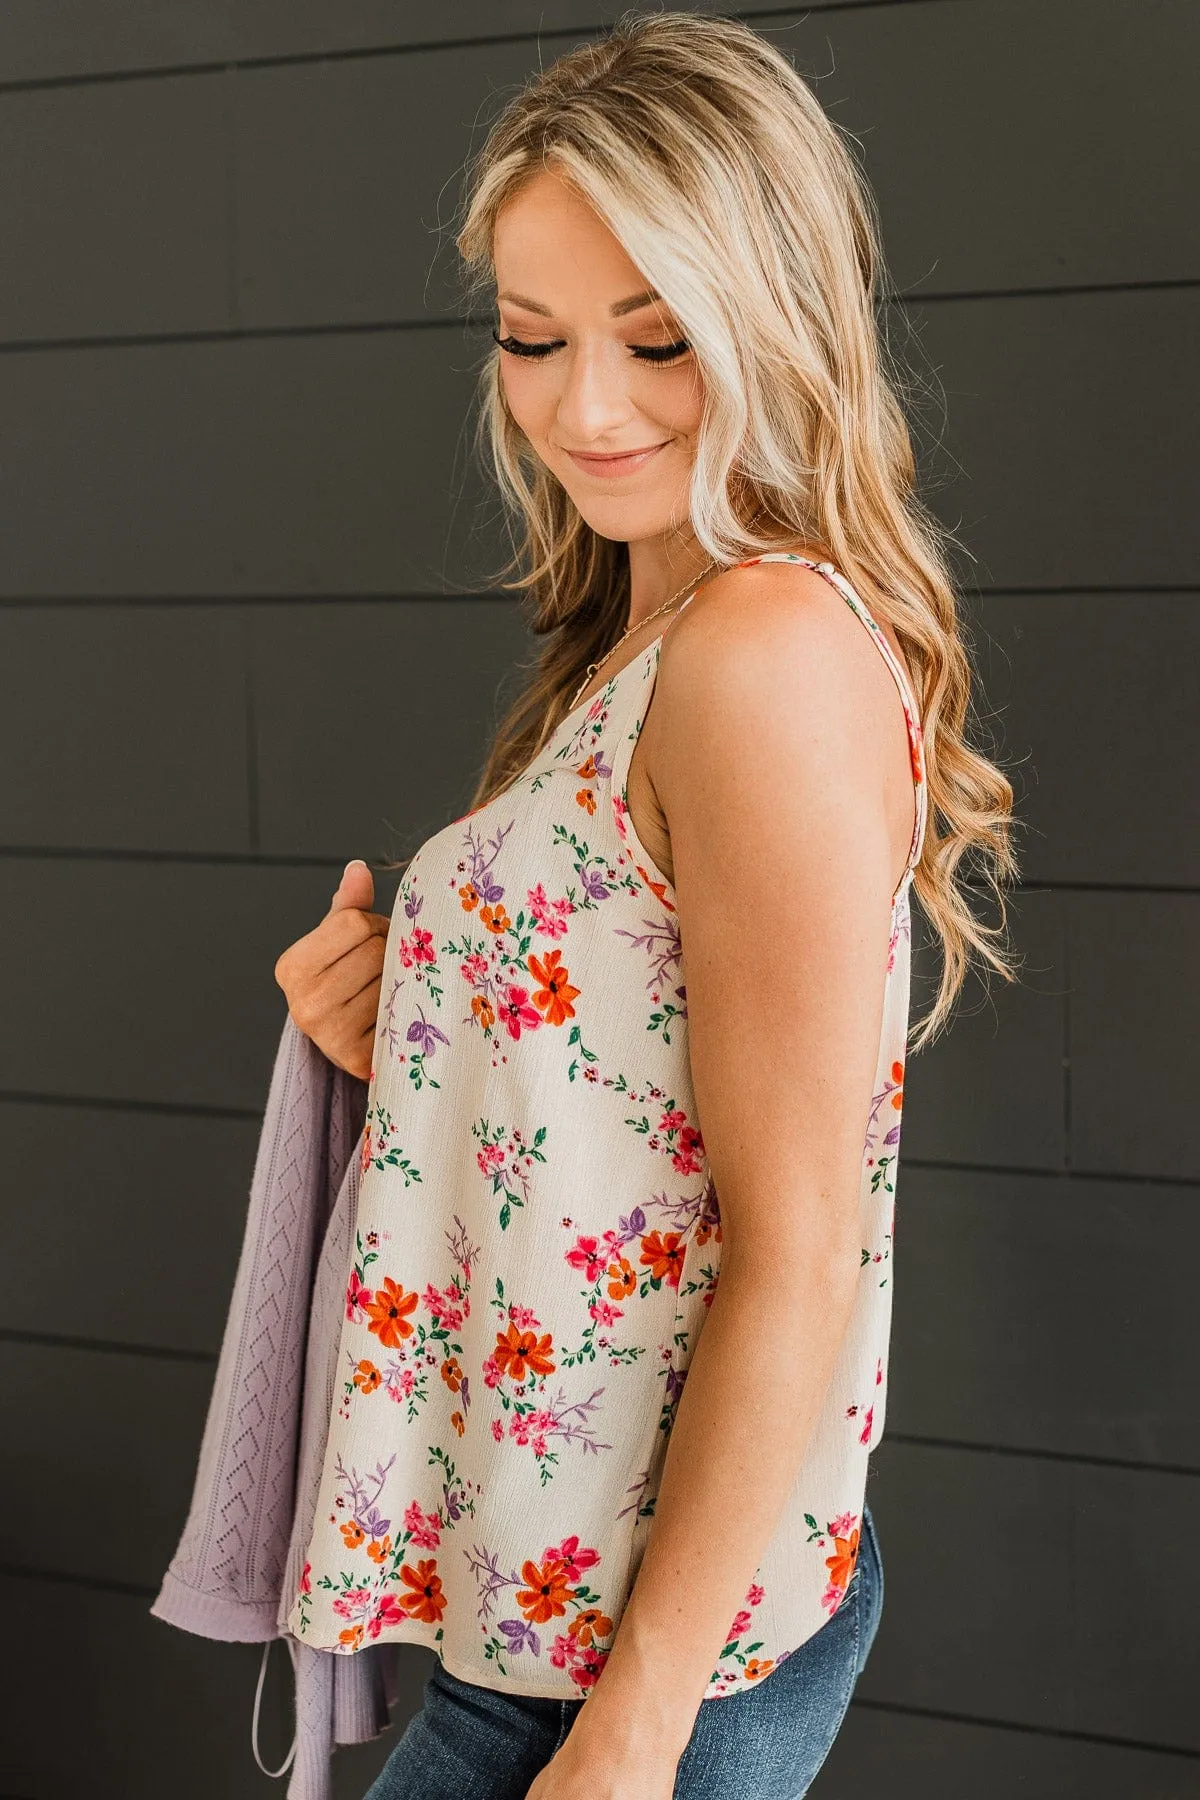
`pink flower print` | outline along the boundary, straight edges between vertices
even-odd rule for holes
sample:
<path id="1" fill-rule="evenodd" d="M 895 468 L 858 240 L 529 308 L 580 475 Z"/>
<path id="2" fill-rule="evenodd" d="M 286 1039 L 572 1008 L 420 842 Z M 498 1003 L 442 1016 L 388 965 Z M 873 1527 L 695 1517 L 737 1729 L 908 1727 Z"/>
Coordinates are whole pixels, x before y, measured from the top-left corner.
<path id="1" fill-rule="evenodd" d="M 410 1534 L 412 1543 L 418 1548 L 429 1549 L 438 1548 L 440 1541 L 440 1522 L 436 1513 L 425 1514 L 415 1500 L 405 1509 L 404 1518 L 405 1530 Z"/>
<path id="2" fill-rule="evenodd" d="M 738 1638 L 749 1628 L 751 1621 L 751 1615 L 749 1611 L 743 1610 L 736 1615 L 726 1635 L 727 1642 L 732 1642 Z"/>
<path id="3" fill-rule="evenodd" d="M 552 938 L 559 938 L 565 934 L 569 917 L 574 909 L 568 898 L 550 900 L 546 895 L 543 884 L 539 882 L 537 886 L 528 890 L 527 899 L 531 914 L 538 928 L 546 935 Z"/>
<path id="4" fill-rule="evenodd" d="M 393 1595 L 387 1595 L 380 1600 L 367 1624 L 367 1634 L 373 1639 L 378 1639 L 382 1629 L 394 1626 L 402 1622 L 406 1616 L 397 1598 Z"/>
<path id="5" fill-rule="evenodd" d="M 574 1246 L 564 1254 L 569 1265 L 584 1272 L 587 1281 L 590 1285 L 597 1280 L 610 1259 L 611 1251 L 608 1247 L 601 1249 L 599 1240 L 594 1236 L 579 1236 Z"/>
<path id="6" fill-rule="evenodd" d="M 384 1386 L 391 1399 L 398 1403 L 406 1399 L 412 1394 L 416 1379 L 415 1373 L 412 1369 L 403 1367 L 397 1363 L 392 1363 L 384 1376 Z"/>
<path id="7" fill-rule="evenodd" d="M 489 1353 L 482 1365 L 482 1370 L 486 1386 L 490 1388 L 496 1387 L 502 1379 L 502 1373 L 496 1361 L 494 1354 Z"/>
<path id="8" fill-rule="evenodd" d="M 484 1176 L 489 1178 L 498 1170 L 504 1167 L 506 1153 L 503 1146 L 497 1143 L 483 1145 L 477 1153 L 476 1158 L 479 1169 Z"/>
<path id="9" fill-rule="evenodd" d="M 877 1385 L 881 1384 L 883 1379 L 883 1361 L 881 1357 L 877 1359 L 877 1368 L 875 1380 Z"/>
<path id="10" fill-rule="evenodd" d="M 555 1420 L 547 1409 L 536 1409 L 531 1412 L 514 1417 L 510 1425 L 510 1436 L 522 1446 L 532 1446 L 535 1454 L 540 1457 L 545 1455 L 547 1444 L 545 1433 L 553 1427 Z"/>
<path id="11" fill-rule="evenodd" d="M 434 963 L 436 959 L 434 951 L 432 934 L 429 930 L 416 926 L 411 937 L 407 939 L 402 937 L 399 941 L 399 954 L 404 967 L 411 967 L 418 963 Z"/>
<path id="12" fill-rule="evenodd" d="M 306 1561 L 303 1568 L 299 1590 L 300 1594 L 308 1594 L 312 1592 L 311 1573 L 311 1562 Z"/>
<path id="13" fill-rule="evenodd" d="M 562 1562 L 569 1580 L 578 1581 L 585 1570 L 594 1566 L 600 1561 L 600 1553 L 591 1547 L 580 1548 L 578 1534 L 571 1534 L 558 1547 L 551 1546 L 544 1549 L 543 1563 L 555 1559 Z"/>
<path id="14" fill-rule="evenodd" d="M 620 793 L 614 792 L 611 796 L 611 800 L 616 828 L 623 842 L 627 836 L 625 820 L 628 809 L 624 798 Z"/>
<path id="15" fill-rule="evenodd" d="M 359 1587 L 346 1590 L 333 1601 L 333 1611 L 350 1622 L 361 1617 L 371 1608 L 372 1592 L 368 1587 Z"/>
<path id="16" fill-rule="evenodd" d="M 602 1299 L 592 1303 L 589 1307 L 589 1313 L 599 1324 L 608 1327 L 624 1316 L 623 1309 L 606 1300 Z"/>
<path id="17" fill-rule="evenodd" d="M 821 1604 L 832 1613 L 836 1610 L 843 1596 L 843 1590 L 831 1584 L 826 1589 L 821 1598 Z"/>
<path id="18" fill-rule="evenodd" d="M 873 1405 L 867 1409 L 864 1420 L 863 1428 L 859 1440 L 861 1444 L 868 1444 L 871 1436 L 873 1415 Z"/>
<path id="19" fill-rule="evenodd" d="M 573 1639 L 564 1634 L 559 1634 L 555 1638 L 551 1647 L 550 1656 L 551 1663 L 557 1668 L 561 1669 L 570 1667 L 574 1660 L 578 1646 Z"/>
<path id="20" fill-rule="evenodd" d="M 481 987 L 485 985 L 490 971 L 489 959 L 480 952 L 473 952 L 461 961 L 460 972 L 465 980 L 473 986 Z"/>
<path id="21" fill-rule="evenodd" d="M 422 1302 L 430 1313 L 439 1320 L 441 1324 L 449 1330 L 459 1330 L 465 1316 L 462 1299 L 453 1287 L 442 1292 L 429 1283 L 422 1297 Z"/>
<path id="22" fill-rule="evenodd" d="M 700 1169 L 703 1152 L 703 1141 L 699 1131 L 689 1126 L 683 1126 L 676 1149 L 672 1155 L 673 1166 L 681 1173 L 690 1174 Z"/>
<path id="23" fill-rule="evenodd" d="M 591 1688 L 596 1684 L 610 1653 L 608 1650 L 599 1650 L 594 1646 L 589 1646 L 581 1652 L 569 1672 L 573 1681 L 582 1688 Z"/>
<path id="24" fill-rule="evenodd" d="M 346 1294 L 346 1318 L 351 1321 L 362 1322 L 365 1309 L 373 1300 L 373 1292 L 363 1284 L 356 1269 L 352 1271 Z"/>
<path id="25" fill-rule="evenodd" d="M 662 1115 L 658 1129 L 664 1133 L 679 1129 L 687 1124 L 687 1113 L 677 1107 L 665 1110 Z"/>
<path id="26" fill-rule="evenodd" d="M 503 1022 L 510 1036 L 514 1041 L 519 1039 L 523 1029 L 532 1030 L 542 1023 L 542 1016 L 529 1001 L 529 989 L 510 983 L 502 987 L 502 996 L 498 1005 L 498 1015 Z"/>
<path id="27" fill-rule="evenodd" d="M 765 1595 L 765 1590 L 759 1583 L 753 1583 L 747 1592 L 746 1599 L 749 1605 L 756 1606 L 761 1603 Z"/>
<path id="28" fill-rule="evenodd" d="M 830 1536 L 836 1538 L 849 1536 L 857 1520 L 857 1514 L 847 1512 L 828 1522 L 828 1532 Z"/>
<path id="29" fill-rule="evenodd" d="M 540 1323 L 533 1311 L 528 1306 L 510 1304 L 508 1311 L 509 1317 L 519 1331 L 540 1329 Z"/>
<path id="30" fill-rule="evenodd" d="M 492 1431 L 494 1439 L 498 1442 L 502 1440 L 504 1435 L 502 1422 L 498 1419 L 492 1420 Z"/>

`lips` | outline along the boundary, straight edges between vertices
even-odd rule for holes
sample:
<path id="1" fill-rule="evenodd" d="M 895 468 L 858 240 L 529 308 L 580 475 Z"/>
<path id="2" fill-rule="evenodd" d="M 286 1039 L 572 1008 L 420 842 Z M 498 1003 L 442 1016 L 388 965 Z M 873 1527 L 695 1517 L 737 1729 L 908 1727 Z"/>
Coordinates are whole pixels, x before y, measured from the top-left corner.
<path id="1" fill-rule="evenodd" d="M 566 452 L 577 466 L 586 473 L 603 478 L 614 478 L 635 473 L 648 465 L 667 444 L 661 443 L 627 451 L 601 455 L 571 451 Z"/>

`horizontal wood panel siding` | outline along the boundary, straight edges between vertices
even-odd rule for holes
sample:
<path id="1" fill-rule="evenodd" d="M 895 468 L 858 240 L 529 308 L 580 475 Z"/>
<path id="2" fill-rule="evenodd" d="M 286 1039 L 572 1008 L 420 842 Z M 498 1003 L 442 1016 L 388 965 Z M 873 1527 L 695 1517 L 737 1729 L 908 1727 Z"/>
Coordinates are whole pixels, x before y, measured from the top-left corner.
<path id="1" fill-rule="evenodd" d="M 147 1607 L 182 1526 L 242 1234 L 262 1108 L 284 1011 L 274 960 L 323 915 L 346 859 L 401 857 L 466 812 L 495 726 L 540 648 L 502 571 L 508 545 L 494 488 L 472 461 L 473 397 L 490 341 L 455 268 L 454 229 L 465 164 L 499 105 L 529 73 L 624 10 L 608 0 L 460 0 L 451 8 L 274 0 L 92 6 L 13 0 L 0 11 L 0 406 L 6 423 L 1 488 L 0 927 L 7 1029 L 0 1040 L 0 1143 L 10 1178 L 0 1231 L 1 1596 L 19 1652 L 0 1699 L 2 1800 L 207 1800 L 279 1793 L 249 1754 L 257 1648 L 208 1643 L 152 1620 Z M 880 1634 L 814 1799 L 1183 1800 L 1200 1792 L 1191 1625 L 1200 1601 L 1191 1283 L 1198 1234 L 1193 1025 L 1200 994 L 1197 665 L 1200 519 L 1194 500 L 1200 241 L 1190 140 L 1200 28 L 1195 0 L 820 0 L 745 13 L 791 54 L 853 143 L 876 193 L 897 300 L 884 319 L 916 439 L 922 496 L 948 526 L 980 673 L 975 713 L 1017 788 L 1023 880 L 1010 912 L 1021 982 L 970 981 L 954 1029 L 909 1063 L 892 1278 L 897 1282 L 887 1432 L 869 1473 L 887 1587 Z M 335 1759 L 335 1800 L 359 1800 L 416 1706 L 433 1659 L 411 1650 L 390 1733 Z M 277 1648 L 267 1682 L 262 1748 L 271 1765 L 287 1753 L 290 1676 Z M 915 1007 L 929 1004 L 934 967 L 918 916 Z M 377 871 L 375 907 L 390 914 L 397 878 Z"/>

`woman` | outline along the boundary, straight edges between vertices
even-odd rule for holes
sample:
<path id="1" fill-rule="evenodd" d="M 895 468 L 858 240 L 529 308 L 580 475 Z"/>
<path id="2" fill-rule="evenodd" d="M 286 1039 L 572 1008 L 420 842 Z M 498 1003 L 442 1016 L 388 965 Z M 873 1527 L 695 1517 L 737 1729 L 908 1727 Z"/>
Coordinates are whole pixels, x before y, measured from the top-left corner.
<path id="1" fill-rule="evenodd" d="M 884 1417 L 896 1155 L 908 1030 L 910 885 L 943 949 L 941 986 L 920 1040 L 943 1023 L 972 953 L 1008 977 L 1001 893 L 1012 872 L 1009 785 L 963 738 L 970 680 L 938 529 L 913 496 L 913 457 L 876 328 L 879 245 L 869 194 L 840 138 L 786 58 L 741 24 L 670 12 L 631 20 L 554 64 L 508 106 L 479 157 L 459 246 L 498 308 L 483 412 L 497 473 L 524 531 L 516 574 L 546 647 L 528 689 L 499 733 L 472 807 L 404 864 L 392 919 L 373 913 L 370 872 L 348 870 L 329 918 L 276 969 L 295 1019 L 337 1062 L 370 1080 L 357 1237 L 339 1349 L 341 1384 L 292 1632 L 335 1654 L 394 1639 L 430 1645 L 439 1664 L 368 1800 L 690 1800 L 702 1791 L 772 1800 L 804 1794 L 836 1735 L 879 1622 L 883 1575 L 864 1483 Z M 980 924 L 954 878 L 967 851 L 1001 897 L 1000 925 Z"/>

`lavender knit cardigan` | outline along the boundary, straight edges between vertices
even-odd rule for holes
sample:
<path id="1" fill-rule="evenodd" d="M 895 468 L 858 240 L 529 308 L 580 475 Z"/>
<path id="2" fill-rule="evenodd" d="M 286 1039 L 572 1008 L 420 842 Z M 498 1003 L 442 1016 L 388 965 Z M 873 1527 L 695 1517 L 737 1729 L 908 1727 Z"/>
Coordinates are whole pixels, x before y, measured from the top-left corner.
<path id="1" fill-rule="evenodd" d="M 339 1331 L 356 1214 L 368 1084 L 337 1068 L 286 1015 L 259 1138 L 243 1244 L 200 1451 L 192 1500 L 183 1535 L 150 1612 L 167 1622 L 210 1639 L 265 1643 L 284 1636 L 296 1671 L 296 1735 L 287 1800 L 331 1800 L 331 1755 L 336 1744 L 365 1742 L 386 1728 L 396 1691 L 395 1645 L 372 1645 L 352 1655 L 319 1651 L 294 1639 L 285 1626 L 301 1577 L 333 1401 Z"/>

